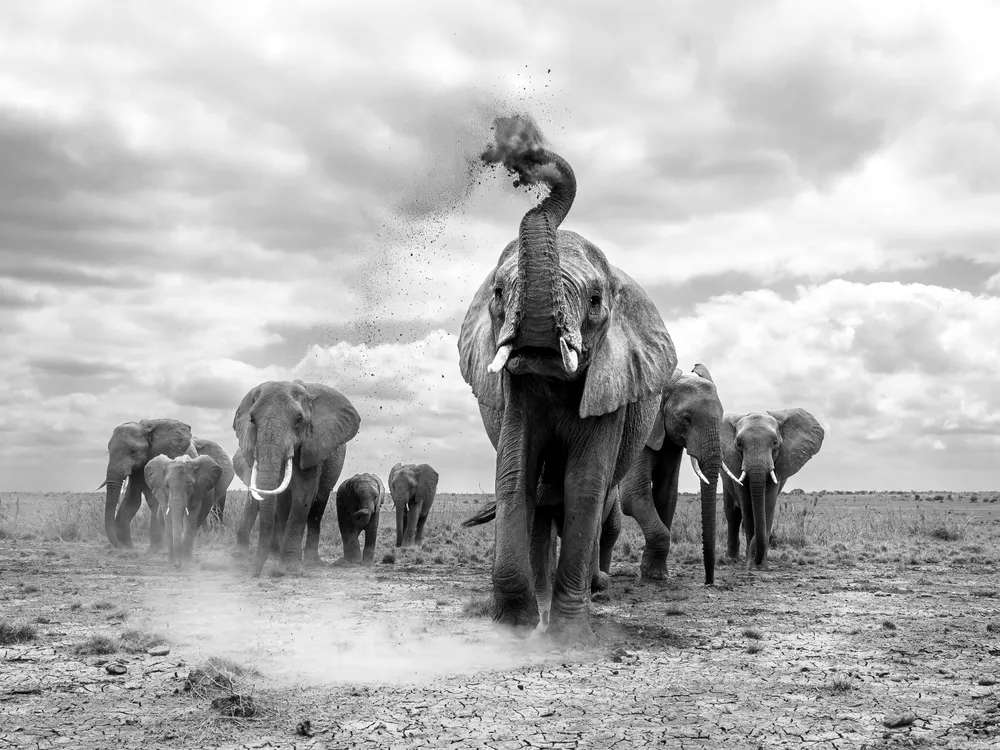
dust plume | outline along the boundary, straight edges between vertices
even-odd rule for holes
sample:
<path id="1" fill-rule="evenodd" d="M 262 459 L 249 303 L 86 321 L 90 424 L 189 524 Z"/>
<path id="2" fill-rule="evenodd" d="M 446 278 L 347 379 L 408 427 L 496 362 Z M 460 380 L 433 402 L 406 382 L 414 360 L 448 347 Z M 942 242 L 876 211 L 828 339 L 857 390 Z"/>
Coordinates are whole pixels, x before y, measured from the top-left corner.
<path id="1" fill-rule="evenodd" d="M 514 187 L 539 183 L 549 183 L 559 178 L 559 171 L 552 162 L 552 154 L 547 151 L 541 131 L 530 116 L 516 114 L 510 117 L 496 117 L 493 127 L 495 141 L 481 155 L 482 161 L 487 164 L 501 164 L 509 171 L 518 175 L 518 180 L 514 182 Z"/>
<path id="2" fill-rule="evenodd" d="M 464 617 L 457 611 L 462 603 L 437 599 L 427 586 L 415 586 L 405 576 L 391 580 L 370 574 L 370 569 L 341 569 L 331 578 L 328 572 L 249 581 L 243 569 L 222 571 L 183 570 L 177 578 L 159 581 L 160 591 L 147 591 L 146 602 L 150 627 L 166 634 L 175 654 L 193 665 L 209 657 L 224 657 L 260 671 L 266 676 L 262 686 L 346 683 L 422 683 L 438 677 L 506 669 L 561 658 L 535 636 L 524 641 L 498 632 L 488 619 Z"/>

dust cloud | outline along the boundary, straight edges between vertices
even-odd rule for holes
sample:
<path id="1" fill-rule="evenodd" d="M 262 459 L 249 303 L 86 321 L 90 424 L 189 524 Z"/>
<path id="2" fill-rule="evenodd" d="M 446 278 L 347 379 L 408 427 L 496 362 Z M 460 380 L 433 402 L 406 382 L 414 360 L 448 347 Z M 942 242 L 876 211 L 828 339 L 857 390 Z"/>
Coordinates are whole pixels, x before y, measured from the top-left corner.
<path id="1" fill-rule="evenodd" d="M 464 602 L 435 599 L 428 586 L 415 586 L 404 578 L 381 581 L 359 569 L 338 570 L 333 579 L 325 572 L 250 581 L 242 569 L 229 571 L 182 570 L 173 580 L 162 581 L 160 591 L 146 591 L 146 627 L 166 634 L 175 654 L 193 666 L 210 657 L 225 657 L 263 672 L 265 685 L 423 683 L 438 677 L 514 668 L 561 658 L 536 634 L 524 640 L 498 632 L 488 618 L 466 618 L 457 611 Z"/>

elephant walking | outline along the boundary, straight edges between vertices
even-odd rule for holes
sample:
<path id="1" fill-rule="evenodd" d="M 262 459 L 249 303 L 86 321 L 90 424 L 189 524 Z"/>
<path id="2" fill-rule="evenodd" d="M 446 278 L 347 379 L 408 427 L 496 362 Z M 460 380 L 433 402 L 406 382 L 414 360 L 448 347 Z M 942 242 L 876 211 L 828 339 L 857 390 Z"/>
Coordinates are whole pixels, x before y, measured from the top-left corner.
<path id="1" fill-rule="evenodd" d="M 222 484 L 226 470 L 209 455 L 205 454 L 192 459 L 188 454 L 172 459 L 160 454 L 148 462 L 144 471 L 144 478 L 158 501 L 158 513 L 165 528 L 169 560 L 179 567 L 183 560 L 192 558 L 194 539 L 197 531 L 202 525 L 216 502 L 218 487 L 227 488 L 232 478 L 232 468 L 227 456 L 225 462 L 229 468 L 229 480 Z"/>
<path id="2" fill-rule="evenodd" d="M 535 627 L 540 620 L 533 569 L 529 544 L 535 519 L 540 472 L 545 465 L 548 484 L 563 507 L 563 534 L 552 588 L 549 633 L 562 640 L 592 641 L 588 604 L 594 548 L 598 541 L 606 498 L 634 461 L 652 427 L 662 391 L 677 363 L 673 343 L 655 306 L 634 279 L 610 265 L 601 250 L 578 234 L 558 229 L 574 201 L 577 184 L 572 168 L 563 158 L 545 148 L 540 134 L 531 122 L 515 117 L 495 121 L 495 143 L 483 156 L 484 162 L 499 163 L 517 175 L 519 184 L 548 186 L 548 196 L 522 218 L 518 238 L 509 243 L 473 298 L 461 328 L 459 343 L 461 373 L 479 402 L 487 432 L 497 427 L 495 552 L 492 572 L 496 621 L 524 631 Z"/>
<path id="3" fill-rule="evenodd" d="M 429 464 L 405 464 L 397 463 L 391 468 L 389 476 L 389 486 L 396 513 L 396 547 L 409 547 L 422 544 L 424 528 L 435 497 L 439 475 Z"/>
<path id="4" fill-rule="evenodd" d="M 706 585 L 713 585 L 716 558 L 715 545 L 718 479 L 722 464 L 720 432 L 723 415 L 723 408 L 715 385 L 707 368 L 699 363 L 689 375 L 678 368 L 662 393 L 659 413 L 639 457 L 620 484 L 622 512 L 636 520 L 643 533 L 645 542 L 640 569 L 642 578 L 657 580 L 666 579 L 672 524 L 677 502 L 679 474 L 685 449 L 700 480 L 702 531 L 702 547 Z"/>
<path id="5" fill-rule="evenodd" d="M 318 544 L 321 520 L 331 493 L 341 473 L 346 455 L 346 444 L 357 434 L 361 420 L 353 405 L 343 394 L 328 385 L 296 381 L 267 381 L 251 389 L 243 398 L 235 413 L 233 424 L 243 458 L 250 469 L 248 487 L 252 496 L 259 501 L 260 520 L 257 550 L 251 565 L 252 574 L 258 577 L 270 552 L 279 553 L 282 564 L 302 559 L 302 539 L 306 526 L 305 559 L 306 563 L 319 563 Z M 237 538 L 248 540 L 253 518 L 246 524 L 250 510 L 256 515 L 257 506 L 248 504 Z"/>
<path id="6" fill-rule="evenodd" d="M 728 556 L 737 559 L 739 551 L 739 530 L 742 523 L 747 543 L 747 568 L 767 568 L 766 559 L 777 497 L 788 479 L 800 470 L 821 448 L 825 432 L 813 415 L 801 408 L 743 414 L 728 413 L 724 415 L 721 436 L 725 475 L 723 479 L 724 505 L 728 528 Z"/>
<path id="7" fill-rule="evenodd" d="M 337 488 L 336 501 L 338 524 L 342 537 L 345 562 L 368 565 L 373 563 L 381 510 L 385 497 L 385 488 L 378 476 L 366 473 L 355 475 L 344 482 Z M 364 552 L 360 549 L 359 538 L 362 531 L 365 535 Z"/>

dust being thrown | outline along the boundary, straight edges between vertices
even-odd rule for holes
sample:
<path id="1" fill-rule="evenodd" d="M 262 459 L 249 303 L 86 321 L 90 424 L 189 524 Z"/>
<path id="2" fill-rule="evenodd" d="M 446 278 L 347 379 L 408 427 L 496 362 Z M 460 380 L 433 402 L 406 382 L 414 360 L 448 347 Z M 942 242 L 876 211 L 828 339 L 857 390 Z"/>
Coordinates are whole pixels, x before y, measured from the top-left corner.
<path id="1" fill-rule="evenodd" d="M 552 162 L 552 155 L 547 151 L 544 137 L 534 120 L 528 115 L 515 114 L 509 117 L 497 117 L 493 124 L 494 142 L 481 155 L 482 161 L 487 164 L 500 164 L 519 177 L 514 183 L 514 187 L 549 182 L 559 178 L 558 170 Z"/>
<path id="2" fill-rule="evenodd" d="M 461 617 L 457 604 L 442 610 L 424 586 L 416 587 L 405 579 L 379 582 L 362 570 L 349 570 L 341 577 L 285 577 L 254 582 L 244 578 L 241 571 L 191 571 L 182 579 L 164 580 L 160 591 L 147 591 L 145 604 L 149 624 L 167 635 L 174 653 L 194 665 L 210 658 L 224 658 L 260 671 L 268 685 L 421 683 L 440 677 L 514 668 L 561 658 L 536 637 L 524 641 L 498 632 L 489 619 Z"/>

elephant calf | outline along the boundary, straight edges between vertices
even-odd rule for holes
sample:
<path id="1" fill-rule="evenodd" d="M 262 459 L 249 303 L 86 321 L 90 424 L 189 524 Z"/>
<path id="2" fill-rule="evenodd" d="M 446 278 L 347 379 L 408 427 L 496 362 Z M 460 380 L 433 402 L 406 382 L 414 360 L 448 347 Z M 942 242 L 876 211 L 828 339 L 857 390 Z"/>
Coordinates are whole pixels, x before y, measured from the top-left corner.
<path id="1" fill-rule="evenodd" d="M 185 455 L 172 459 L 163 455 L 154 456 L 146 465 L 143 477 L 156 498 L 161 522 L 165 530 L 169 560 L 179 567 L 183 559 L 191 559 L 195 534 L 211 510 L 216 496 L 216 489 L 225 471 L 211 456 L 202 455 L 195 458 Z"/>
<path id="2" fill-rule="evenodd" d="M 392 467 L 389 476 L 389 485 L 396 512 L 396 547 L 408 547 L 422 544 L 424 526 L 434 501 L 439 475 L 429 464 L 404 464 L 398 463 Z"/>
<path id="3" fill-rule="evenodd" d="M 339 486 L 336 496 L 337 517 L 344 547 L 344 560 L 352 563 L 373 564 L 381 509 L 385 496 L 385 488 L 380 479 L 374 474 L 367 473 L 354 475 Z M 363 554 L 359 545 L 359 538 L 362 531 L 366 535 Z"/>
<path id="4" fill-rule="evenodd" d="M 728 555 L 733 558 L 738 557 L 741 520 L 747 542 L 747 568 L 767 568 L 766 558 L 777 498 L 788 478 L 795 474 L 820 450 L 825 432 L 814 416 L 800 407 L 785 410 L 743 414 L 725 413 L 721 435 L 725 476 L 723 476 L 724 506 L 728 528 Z"/>

